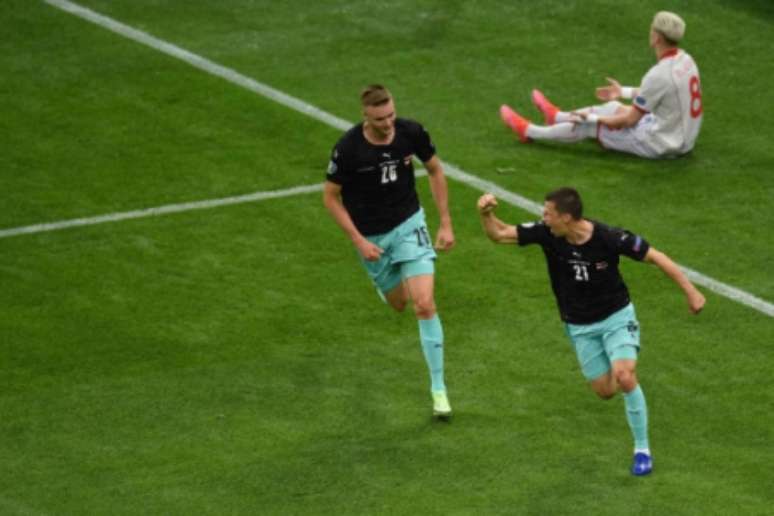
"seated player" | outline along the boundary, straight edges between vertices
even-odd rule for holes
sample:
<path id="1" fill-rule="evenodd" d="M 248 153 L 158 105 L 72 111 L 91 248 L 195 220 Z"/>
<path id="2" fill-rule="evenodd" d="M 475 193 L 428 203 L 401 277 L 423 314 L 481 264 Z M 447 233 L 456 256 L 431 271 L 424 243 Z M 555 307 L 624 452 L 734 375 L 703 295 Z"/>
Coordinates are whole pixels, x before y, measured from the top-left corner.
<path id="1" fill-rule="evenodd" d="M 506 105 L 501 106 L 500 113 L 503 122 L 514 131 L 522 142 L 534 140 L 548 140 L 562 142 L 574 142 L 595 137 L 604 148 L 633 154 L 646 158 L 668 158 L 681 156 L 692 150 L 700 130 L 703 110 L 698 68 L 692 57 L 677 46 L 685 31 L 685 23 L 677 14 L 664 11 L 655 14 L 650 31 L 650 43 L 659 61 L 647 72 L 638 88 L 621 86 L 616 80 L 608 78 L 609 85 L 596 89 L 596 96 L 606 104 L 569 111 L 563 111 L 553 104 L 538 90 L 532 90 L 532 101 L 544 116 L 545 126 L 533 124 Z M 635 99 L 631 105 L 618 102 L 618 98 Z"/>

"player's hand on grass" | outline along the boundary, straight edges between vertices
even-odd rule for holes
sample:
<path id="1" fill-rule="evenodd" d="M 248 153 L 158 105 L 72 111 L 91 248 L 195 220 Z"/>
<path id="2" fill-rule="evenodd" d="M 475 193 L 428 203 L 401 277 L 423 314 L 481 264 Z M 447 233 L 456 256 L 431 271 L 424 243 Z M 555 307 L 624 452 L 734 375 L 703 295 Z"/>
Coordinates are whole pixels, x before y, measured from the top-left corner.
<path id="1" fill-rule="evenodd" d="M 615 100 L 620 98 L 622 92 L 620 83 L 614 79 L 608 77 L 607 80 L 609 83 L 609 85 L 596 88 L 596 94 L 597 98 L 603 101 L 608 101 Z"/>
<path id="2" fill-rule="evenodd" d="M 358 250 L 365 260 L 370 261 L 375 261 L 379 259 L 384 251 L 383 249 L 364 238 L 360 239 L 355 244 Z"/>
<path id="3" fill-rule="evenodd" d="M 486 193 L 481 196 L 477 202 L 477 206 L 478 210 L 481 215 L 486 215 L 494 211 L 498 204 L 495 196 L 490 193 Z"/>

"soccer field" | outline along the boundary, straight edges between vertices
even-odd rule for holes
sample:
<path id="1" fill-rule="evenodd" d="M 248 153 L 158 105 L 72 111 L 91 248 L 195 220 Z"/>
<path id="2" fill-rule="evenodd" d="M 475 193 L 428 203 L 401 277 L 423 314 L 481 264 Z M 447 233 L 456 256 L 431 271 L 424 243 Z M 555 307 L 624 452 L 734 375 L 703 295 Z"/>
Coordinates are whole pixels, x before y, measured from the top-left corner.
<path id="1" fill-rule="evenodd" d="M 774 391 L 769 387 L 774 358 L 773 222 L 774 108 L 771 98 L 774 4 L 764 0 L 645 1 L 460 2 L 456 1 L 83 0 L 76 4 L 108 18 L 83 19 L 61 0 L 4 0 L 0 6 L 0 135 L 0 515 L 91 514 L 770 514 L 774 498 Z M 358 91 L 372 81 L 386 84 L 395 95 L 398 114 L 417 119 L 427 127 L 450 173 L 449 188 L 457 247 L 437 260 L 436 300 L 444 323 L 447 385 L 455 414 L 451 423 L 431 421 L 427 374 L 412 315 L 390 312 L 377 298 L 350 243 L 322 206 L 320 188 L 340 124 L 360 119 Z M 631 440 L 620 397 L 602 403 L 586 386 L 557 314 L 541 251 L 492 245 L 482 233 L 474 205 L 483 188 L 496 187 L 510 199 L 540 203 L 547 190 L 572 185 L 584 196 L 587 216 L 636 231 L 702 279 L 707 308 L 693 318 L 679 289 L 654 267 L 621 260 L 642 328 L 642 355 L 637 369 L 649 404 L 654 473 L 643 479 L 629 475 Z M 537 86 L 564 108 L 594 104 L 593 90 L 609 76 L 634 86 L 656 59 L 646 43 L 650 19 L 662 8 L 674 9 L 688 22 L 685 44 L 701 70 L 705 124 L 693 154 L 673 161 L 649 161 L 602 151 L 595 143 L 522 145 L 502 126 L 496 110 L 504 102 L 537 119 L 528 94 Z M 511 224 L 536 219 L 535 213 L 506 202 L 497 213 Z M 438 225 L 426 178 L 416 180 L 431 230 Z"/>

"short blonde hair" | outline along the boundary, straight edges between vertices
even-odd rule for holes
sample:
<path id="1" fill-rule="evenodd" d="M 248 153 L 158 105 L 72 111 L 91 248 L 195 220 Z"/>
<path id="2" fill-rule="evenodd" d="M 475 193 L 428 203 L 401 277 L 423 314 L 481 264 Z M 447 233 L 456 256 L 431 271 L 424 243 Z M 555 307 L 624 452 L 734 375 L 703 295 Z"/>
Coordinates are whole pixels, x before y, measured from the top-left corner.
<path id="1" fill-rule="evenodd" d="M 391 100 L 392 96 L 387 88 L 379 84 L 372 84 L 363 89 L 360 96 L 363 108 L 368 107 L 379 106 L 385 104 Z"/>
<path id="2" fill-rule="evenodd" d="M 666 11 L 659 11 L 654 17 L 651 28 L 663 36 L 670 44 L 675 45 L 683 38 L 685 31 L 685 23 L 681 17 L 674 13 Z"/>

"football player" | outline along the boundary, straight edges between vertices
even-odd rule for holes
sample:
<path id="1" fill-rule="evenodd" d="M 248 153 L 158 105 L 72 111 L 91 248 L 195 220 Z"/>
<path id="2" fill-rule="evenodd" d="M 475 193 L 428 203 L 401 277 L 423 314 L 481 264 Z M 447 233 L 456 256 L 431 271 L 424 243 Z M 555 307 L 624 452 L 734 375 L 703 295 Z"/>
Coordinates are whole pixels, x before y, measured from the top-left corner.
<path id="1" fill-rule="evenodd" d="M 394 101 L 389 91 L 383 85 L 370 85 L 361 92 L 363 121 L 347 131 L 333 148 L 323 193 L 324 205 L 358 250 L 362 262 L 381 297 L 395 310 L 403 311 L 411 300 L 418 323 L 420 341 L 430 373 L 434 416 L 447 419 L 451 413 L 444 378 L 444 336 L 434 297 L 434 272 L 435 248 L 445 252 L 453 247 L 455 240 L 448 205 L 447 185 L 442 166 L 428 132 L 416 121 L 397 117 Z M 413 160 L 415 156 L 423 162 L 428 173 L 430 186 L 440 219 L 439 226 L 434 243 L 431 239 L 416 190 Z"/>
<path id="2" fill-rule="evenodd" d="M 623 393 L 627 421 L 634 439 L 634 456 L 631 473 L 638 476 L 650 473 L 653 467 L 648 435 L 648 413 L 645 397 L 635 370 L 640 347 L 640 329 L 628 290 L 619 271 L 619 257 L 623 255 L 635 260 L 655 264 L 683 290 L 691 313 L 697 314 L 704 307 L 705 299 L 680 269 L 668 256 L 654 248 L 642 236 L 583 217 L 582 200 L 575 189 L 564 187 L 546 195 L 542 220 L 518 225 L 508 225 L 494 215 L 497 199 L 491 194 L 481 195 L 477 205 L 483 228 L 487 236 L 496 243 L 526 245 L 537 244 L 541 246 L 547 262 L 551 285 L 566 332 L 572 342 L 583 374 L 599 397 L 610 400 L 620 389 Z"/>
<path id="3" fill-rule="evenodd" d="M 543 114 L 545 126 L 533 124 L 506 105 L 501 106 L 500 113 L 503 122 L 514 131 L 522 142 L 534 140 L 549 140 L 563 142 L 573 142 L 595 137 L 604 148 L 633 154 L 646 158 L 669 158 L 686 154 L 693 149 L 701 126 L 703 114 L 701 86 L 698 68 L 692 57 L 677 46 L 685 34 L 685 23 L 677 14 L 664 11 L 656 13 L 650 28 L 650 45 L 659 60 L 643 78 L 639 87 L 622 87 L 616 80 L 608 78 L 609 85 L 597 88 L 596 96 L 606 104 L 569 111 L 563 111 L 550 102 L 539 90 L 532 90 L 532 101 Z M 634 99 L 632 104 L 622 104 L 618 99 Z"/>

